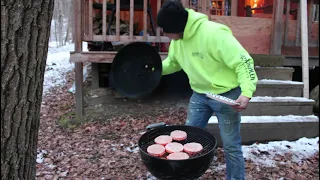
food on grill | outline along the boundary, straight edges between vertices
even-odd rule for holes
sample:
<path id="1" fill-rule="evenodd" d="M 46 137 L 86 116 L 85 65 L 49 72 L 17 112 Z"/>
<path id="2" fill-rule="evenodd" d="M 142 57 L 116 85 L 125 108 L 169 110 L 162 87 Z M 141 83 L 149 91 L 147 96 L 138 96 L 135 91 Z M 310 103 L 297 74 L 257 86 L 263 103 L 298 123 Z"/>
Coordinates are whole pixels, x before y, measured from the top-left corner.
<path id="1" fill-rule="evenodd" d="M 184 151 L 188 153 L 193 155 L 198 153 L 202 151 L 203 150 L 203 146 L 199 143 L 193 142 L 189 143 L 186 143 L 184 146 Z"/>
<path id="2" fill-rule="evenodd" d="M 169 143 L 172 142 L 172 137 L 168 135 L 161 135 L 157 137 L 154 139 L 154 140 L 156 144 L 159 144 L 164 146 Z"/>
<path id="3" fill-rule="evenodd" d="M 171 132 L 170 136 L 171 136 L 173 140 L 180 141 L 182 141 L 186 139 L 187 137 L 187 133 L 185 131 L 179 130 L 175 130 Z"/>
<path id="4" fill-rule="evenodd" d="M 152 144 L 154 145 L 150 145 L 147 149 L 147 151 L 150 155 L 154 156 L 159 157 L 165 154 L 165 147 L 161 145 L 157 144 Z"/>
<path id="5" fill-rule="evenodd" d="M 181 152 L 175 152 L 177 153 L 172 153 L 167 156 L 167 159 L 170 160 L 184 160 L 189 158 L 189 155 L 187 153 Z"/>
<path id="6" fill-rule="evenodd" d="M 166 152 L 170 153 L 181 152 L 183 151 L 184 146 L 181 144 L 177 142 L 173 142 L 169 143 L 165 146 Z"/>

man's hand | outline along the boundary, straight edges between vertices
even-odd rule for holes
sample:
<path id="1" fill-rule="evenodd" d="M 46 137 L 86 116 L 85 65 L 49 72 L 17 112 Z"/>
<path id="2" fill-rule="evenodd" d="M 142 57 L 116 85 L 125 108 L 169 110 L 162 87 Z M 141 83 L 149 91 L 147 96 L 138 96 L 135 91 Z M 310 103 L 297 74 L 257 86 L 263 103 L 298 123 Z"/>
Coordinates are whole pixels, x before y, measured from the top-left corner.
<path id="1" fill-rule="evenodd" d="M 240 103 L 240 105 L 236 105 L 232 106 L 237 112 L 239 112 L 245 109 L 246 109 L 247 106 L 250 100 L 251 99 L 245 96 L 240 95 L 236 101 L 234 102 Z"/>

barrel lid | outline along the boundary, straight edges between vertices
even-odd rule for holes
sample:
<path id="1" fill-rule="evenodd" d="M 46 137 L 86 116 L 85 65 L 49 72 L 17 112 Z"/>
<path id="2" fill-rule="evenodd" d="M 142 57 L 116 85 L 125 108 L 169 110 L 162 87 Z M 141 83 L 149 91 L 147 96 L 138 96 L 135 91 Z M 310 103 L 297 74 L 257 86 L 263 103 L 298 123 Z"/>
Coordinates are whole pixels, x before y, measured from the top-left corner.
<path id="1" fill-rule="evenodd" d="M 151 46 L 145 43 L 138 42 L 134 42 L 127 45 L 120 49 L 116 55 L 113 61 L 110 74 L 110 78 L 115 89 L 124 96 L 131 98 L 139 98 L 144 97 L 151 94 L 155 89 L 158 85 L 161 79 L 162 73 L 162 61 L 160 56 L 158 52 Z"/>

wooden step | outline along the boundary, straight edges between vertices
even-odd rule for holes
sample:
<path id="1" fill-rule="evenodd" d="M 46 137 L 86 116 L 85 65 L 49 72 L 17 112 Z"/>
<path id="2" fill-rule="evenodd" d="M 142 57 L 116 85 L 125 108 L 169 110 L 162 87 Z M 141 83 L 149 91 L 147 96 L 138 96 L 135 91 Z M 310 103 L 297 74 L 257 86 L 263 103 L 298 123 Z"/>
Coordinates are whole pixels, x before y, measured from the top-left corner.
<path id="1" fill-rule="evenodd" d="M 259 116 L 268 115 L 272 116 L 289 115 L 309 115 L 313 113 L 313 104 L 316 102 L 313 100 L 300 97 L 272 97 L 262 96 L 258 96 L 252 98 L 247 108 L 243 112 L 242 110 L 242 115 L 249 116 Z"/>
<path id="2" fill-rule="evenodd" d="M 303 137 L 311 138 L 319 136 L 319 117 L 311 115 L 307 116 L 295 116 L 289 115 L 287 116 L 242 116 L 241 129 L 242 143 L 246 145 L 247 144 L 251 144 L 257 142 L 273 141 L 282 140 L 287 140 L 289 141 L 296 140 Z M 221 147 L 221 141 L 220 132 L 217 119 L 215 116 L 212 116 L 208 123 L 207 130 L 213 134 L 218 140 L 218 143 Z"/>
<path id="3" fill-rule="evenodd" d="M 286 67 L 264 67 L 256 66 L 255 68 L 256 74 L 257 72 L 258 79 L 268 79 L 283 80 L 287 80 L 291 81 L 293 76 L 294 68 Z"/>
<path id="4" fill-rule="evenodd" d="M 302 96 L 303 88 L 303 83 L 301 82 L 291 81 L 277 80 L 273 80 L 261 79 L 263 80 L 259 80 L 257 84 L 257 89 L 255 93 L 254 92 L 254 96 L 270 96 L 274 97 L 281 96 L 285 96 L 300 97 Z"/>

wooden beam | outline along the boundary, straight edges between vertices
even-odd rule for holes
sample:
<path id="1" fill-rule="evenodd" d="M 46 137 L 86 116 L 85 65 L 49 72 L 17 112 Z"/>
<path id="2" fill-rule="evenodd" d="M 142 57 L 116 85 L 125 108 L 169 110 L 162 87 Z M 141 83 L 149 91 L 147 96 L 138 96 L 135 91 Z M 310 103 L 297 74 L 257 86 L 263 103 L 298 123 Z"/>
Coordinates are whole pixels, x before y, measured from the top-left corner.
<path id="1" fill-rule="evenodd" d="M 288 37 L 289 29 L 290 13 L 290 8 L 291 2 L 292 1 L 288 0 L 286 2 L 286 13 L 285 28 L 284 43 L 285 46 L 289 45 L 288 44 Z"/>
<path id="2" fill-rule="evenodd" d="M 88 52 L 81 52 L 83 53 L 72 52 L 70 55 L 71 62 L 75 62 L 77 63 L 82 62 L 101 63 L 112 63 L 114 58 L 117 53 L 116 51 L 92 51 Z M 168 53 L 166 52 L 160 52 L 159 54 L 162 60 L 163 60 L 167 57 Z"/>
<path id="3" fill-rule="evenodd" d="M 300 34 L 301 36 L 300 32 L 301 20 L 300 13 L 301 15 L 300 10 L 300 6 L 298 6 L 297 11 L 297 21 L 296 30 L 296 34 L 295 45 L 298 46 L 300 45 Z"/>
<path id="4" fill-rule="evenodd" d="M 107 19 L 107 0 L 103 0 L 102 17 L 103 15 L 102 19 L 103 23 L 102 21 L 102 27 L 103 25 L 102 29 L 102 33 L 104 38 L 106 38 L 107 33 L 106 31 L 107 25 L 107 21 L 106 23 Z"/>
<path id="5" fill-rule="evenodd" d="M 160 40 L 160 27 L 157 26 L 156 31 L 156 41 L 159 42 Z M 157 15 L 161 7 L 161 0 L 157 0 Z"/>
<path id="6" fill-rule="evenodd" d="M 129 27 L 129 31 L 130 41 L 133 41 L 134 31 L 133 33 L 134 18 L 134 0 L 130 0 L 130 14 Z"/>
<path id="7" fill-rule="evenodd" d="M 119 40 L 117 36 L 113 35 L 107 35 L 105 40 L 102 35 L 93 35 L 93 36 L 92 40 L 90 37 L 84 35 L 83 40 L 86 41 L 107 41 L 111 42 L 113 41 L 130 42 L 128 43 L 133 42 L 130 40 L 130 36 L 126 35 L 123 35 L 119 36 Z M 136 42 L 156 42 L 157 37 L 155 36 L 147 36 L 146 40 L 142 37 L 144 36 L 133 36 L 133 41 Z M 169 38 L 164 36 L 160 36 L 160 40 L 158 41 L 157 42 L 163 42 L 163 43 L 170 42 L 170 40 Z"/>
<path id="8" fill-rule="evenodd" d="M 273 8 L 273 29 L 271 39 L 270 50 L 270 54 L 273 55 L 281 55 L 281 47 L 282 43 L 283 27 L 282 28 L 283 20 L 283 14 L 284 4 L 284 0 L 274 0 L 273 3 L 274 7 Z"/>
<path id="9" fill-rule="evenodd" d="M 83 114 L 83 67 L 83 63 L 81 62 L 77 62 L 79 63 L 75 63 L 75 82 L 76 90 L 75 94 L 76 104 L 76 113 L 77 119 L 82 120 Z M 82 52 L 82 35 L 83 31 L 82 26 L 82 13 L 81 15 L 82 9 L 82 5 L 81 1 L 77 0 L 74 0 L 74 14 L 75 22 L 74 20 L 75 29 L 74 27 L 75 33 L 75 52 L 79 53 Z M 88 7 L 91 8 L 93 7 Z"/>
<path id="10" fill-rule="evenodd" d="M 238 5 L 238 0 L 231 0 L 231 16 L 237 16 L 237 15 L 238 11 L 237 13 Z"/>
<path id="11" fill-rule="evenodd" d="M 89 20 L 88 28 L 89 30 L 88 34 L 89 32 L 89 37 L 92 37 L 93 35 L 93 3 L 92 1 L 94 0 L 89 0 L 89 15 L 88 19 L 89 17 L 88 22 Z M 78 16 L 81 14 L 76 15 Z"/>
<path id="12" fill-rule="evenodd" d="M 116 0 L 116 41 L 120 41 L 120 0 Z"/>
<path id="13" fill-rule="evenodd" d="M 146 42 L 147 38 L 147 33 L 148 35 L 147 28 L 147 6 L 148 0 L 144 0 L 143 3 L 144 1 L 143 6 L 143 38 Z"/>
<path id="14" fill-rule="evenodd" d="M 307 14 L 307 1 L 302 0 L 301 2 L 300 0 L 300 14 L 301 20 L 300 18 L 301 24 L 301 41 L 302 59 L 302 70 L 304 87 L 303 92 L 303 97 L 308 98 L 309 98 L 309 64 L 308 45 L 308 33 Z"/>

